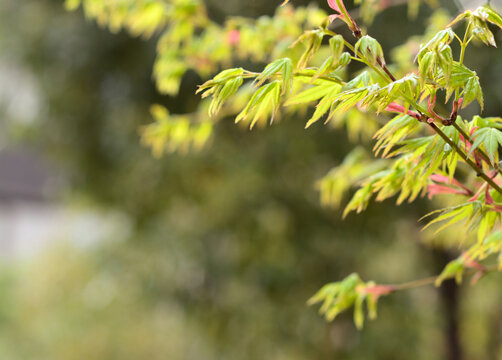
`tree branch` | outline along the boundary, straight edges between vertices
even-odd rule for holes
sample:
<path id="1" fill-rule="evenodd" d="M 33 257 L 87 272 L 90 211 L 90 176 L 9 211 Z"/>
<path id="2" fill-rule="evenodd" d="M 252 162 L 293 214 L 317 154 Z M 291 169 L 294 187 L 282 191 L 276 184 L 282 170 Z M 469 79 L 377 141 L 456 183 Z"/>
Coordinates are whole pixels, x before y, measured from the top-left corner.
<path id="1" fill-rule="evenodd" d="M 445 135 L 443 131 L 433 122 L 426 121 L 433 131 L 437 134 L 455 150 L 460 156 L 476 173 L 480 177 L 493 188 L 502 195 L 502 188 L 494 182 L 492 178 L 485 174 L 482 168 L 478 167 L 475 162 L 472 161 L 449 137 Z M 424 118 L 424 114 L 428 117 L 443 122 L 447 121 L 435 114 L 431 114 L 423 109 L 413 100 L 410 104 L 417 110 L 422 118 Z M 381 69 L 382 69 L 392 82 L 396 81 L 396 78 L 386 66 L 384 59 L 377 57 L 377 62 Z M 359 32 L 353 32 L 354 37 L 360 39 L 363 35 Z M 455 129 L 459 130 L 458 124 Z M 451 124 L 455 124 L 454 120 Z"/>

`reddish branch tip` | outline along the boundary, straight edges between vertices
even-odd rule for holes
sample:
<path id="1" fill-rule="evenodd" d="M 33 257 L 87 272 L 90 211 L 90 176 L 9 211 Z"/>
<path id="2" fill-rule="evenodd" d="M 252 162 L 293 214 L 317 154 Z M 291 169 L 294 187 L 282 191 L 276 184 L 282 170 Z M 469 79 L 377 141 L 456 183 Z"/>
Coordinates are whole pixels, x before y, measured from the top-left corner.
<path id="1" fill-rule="evenodd" d="M 338 18 L 345 22 L 353 33 L 353 35 L 357 38 L 361 37 L 361 32 L 355 21 L 350 16 L 342 0 L 327 0 L 329 6 L 339 14 L 329 15 L 330 22 L 332 22 Z"/>
<path id="2" fill-rule="evenodd" d="M 385 110 L 389 112 L 400 113 L 402 113 L 413 117 L 419 120 L 421 120 L 421 115 L 416 112 L 409 110 L 406 111 L 405 107 L 395 102 L 391 102 L 386 108 Z"/>

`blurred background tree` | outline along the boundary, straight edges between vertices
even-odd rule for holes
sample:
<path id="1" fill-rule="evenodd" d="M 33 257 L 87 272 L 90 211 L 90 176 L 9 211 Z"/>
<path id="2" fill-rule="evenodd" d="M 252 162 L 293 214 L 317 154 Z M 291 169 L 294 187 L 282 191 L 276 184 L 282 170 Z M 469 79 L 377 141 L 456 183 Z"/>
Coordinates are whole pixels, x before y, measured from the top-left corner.
<path id="1" fill-rule="evenodd" d="M 167 155 L 157 160 L 139 142 L 138 129 L 150 122 L 149 108 L 152 103 L 162 104 L 175 114 L 192 112 L 199 100 L 194 93 L 202 78 L 194 70 L 184 75 L 178 95 L 163 96 L 157 92 L 151 74 L 155 56 L 156 37 L 146 40 L 132 38 L 126 33 L 113 34 L 84 19 L 81 12 L 67 13 L 59 0 L 3 0 L 0 6 L 0 110 L 2 114 L 1 155 L 27 149 L 50 164 L 49 189 L 38 201 L 63 207 L 65 211 L 91 211 L 108 223 L 118 213 L 117 224 L 90 245 L 80 240 L 85 233 L 94 231 L 92 224 L 62 233 L 30 257 L 5 259 L 1 277 L 2 291 L 0 311 L 0 356 L 7 359 L 245 359 L 267 358 L 290 359 L 445 359 L 501 359 L 502 311 L 496 301 L 501 292 L 495 275 L 486 276 L 476 287 L 448 285 L 442 289 L 424 288 L 398 294 L 382 301 L 378 322 L 370 323 L 361 334 L 354 329 L 350 313 L 329 325 L 304 303 L 324 283 L 343 277 L 355 269 L 364 277 L 394 283 L 437 273 L 448 260 L 448 252 L 427 246 L 414 219 L 428 211 L 424 203 L 409 205 L 373 204 L 364 216 L 351 216 L 341 223 L 339 212 L 321 209 L 314 183 L 334 165 L 339 164 L 351 147 L 340 130 L 318 127 L 304 131 L 304 117 L 289 118 L 278 125 L 246 132 L 229 121 L 221 121 L 211 144 L 202 151 Z M 424 6 L 412 26 L 405 26 L 407 6 L 395 6 L 378 16 L 370 28 L 388 50 L 424 30 L 423 19 L 433 10 Z M 278 4 L 268 2 L 208 1 L 209 17 L 220 23 L 229 15 L 259 16 L 273 13 Z M 501 53 L 479 48 L 479 55 L 465 61 L 484 71 L 480 78 L 495 78 L 502 74 Z M 483 85 L 489 97 L 486 115 L 501 114 L 496 81 Z M 446 4 L 454 14 L 455 5 Z M 323 0 L 317 6 L 328 8 Z M 3 242 L 13 241 L 5 234 Z"/>

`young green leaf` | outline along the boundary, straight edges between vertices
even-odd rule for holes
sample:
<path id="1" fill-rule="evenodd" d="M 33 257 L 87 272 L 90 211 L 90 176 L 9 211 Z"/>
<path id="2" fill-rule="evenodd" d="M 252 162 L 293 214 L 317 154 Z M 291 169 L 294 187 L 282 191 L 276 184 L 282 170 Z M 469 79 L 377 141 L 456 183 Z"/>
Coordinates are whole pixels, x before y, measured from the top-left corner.
<path id="1" fill-rule="evenodd" d="M 419 59 L 418 63 L 419 67 L 420 81 L 421 85 L 423 86 L 428 77 L 433 78 L 434 76 L 435 64 L 437 60 L 437 56 L 435 52 L 427 52 Z"/>
<path id="2" fill-rule="evenodd" d="M 470 154 L 482 144 L 483 144 L 491 163 L 495 165 L 495 162 L 498 157 L 498 146 L 502 144 L 502 132 L 495 128 L 482 128 L 477 130 L 474 134 L 474 141 L 470 150 Z"/>
<path id="3" fill-rule="evenodd" d="M 336 65 L 337 65 L 337 69 L 340 69 L 346 67 L 351 61 L 351 57 L 350 53 L 346 52 L 343 52 L 345 53 L 342 53 Z"/>
<path id="4" fill-rule="evenodd" d="M 208 111 L 210 117 L 218 113 L 223 103 L 227 100 L 239 89 L 243 82 L 242 76 L 240 76 L 226 82 L 223 86 L 219 84 L 213 96 L 213 98 Z"/>
<path id="5" fill-rule="evenodd" d="M 444 269 L 438 277 L 435 282 L 435 286 L 440 286 L 444 280 L 451 278 L 455 278 L 456 282 L 459 283 L 462 281 L 462 278 L 465 267 L 464 266 L 465 261 L 464 257 L 460 257 L 447 264 Z"/>
<path id="6" fill-rule="evenodd" d="M 356 54 L 361 53 L 363 57 L 373 64 L 377 63 L 377 59 L 383 60 L 383 51 L 381 46 L 377 40 L 368 35 L 365 35 L 359 39 L 355 45 L 354 49 Z"/>
<path id="7" fill-rule="evenodd" d="M 340 91 L 343 85 L 331 82 L 329 83 L 325 83 L 321 85 L 314 86 L 295 95 L 289 99 L 287 101 L 285 104 L 286 106 L 298 104 L 308 103 L 319 99 L 329 94 L 333 94 L 334 95 Z"/>
<path id="8" fill-rule="evenodd" d="M 453 65 L 453 58 L 452 51 L 450 46 L 446 44 L 440 44 L 436 50 L 438 65 L 442 69 L 445 80 L 448 85 L 449 83 Z"/>
<path id="9" fill-rule="evenodd" d="M 456 35 L 450 27 L 440 31 L 428 42 L 424 45 L 422 45 L 418 54 L 417 57 L 420 60 L 422 56 L 424 56 L 428 51 L 432 51 L 438 48 L 442 44 L 449 45 Z"/>
<path id="10" fill-rule="evenodd" d="M 237 116 L 235 120 L 236 123 L 247 118 L 249 114 L 253 112 L 254 115 L 249 128 L 253 128 L 258 120 L 270 117 L 272 122 L 280 102 L 281 84 L 278 80 L 264 85 L 257 90 L 253 95 L 246 106 Z"/>
<path id="11" fill-rule="evenodd" d="M 318 30 L 313 30 L 306 32 L 297 39 L 291 46 L 292 47 L 296 46 L 298 43 L 302 43 L 306 45 L 306 49 L 299 60 L 297 64 L 297 69 L 302 69 L 306 67 L 309 61 L 319 49 L 321 46 L 324 35 L 324 31 L 321 29 L 316 29 Z"/>
<path id="12" fill-rule="evenodd" d="M 291 88 L 292 84 L 293 76 L 293 70 L 292 63 L 291 59 L 287 58 L 282 58 L 275 61 L 266 66 L 262 73 L 259 74 L 256 78 L 256 86 L 258 87 L 262 85 L 265 81 L 270 79 L 273 75 L 280 72 L 282 79 L 282 84 L 284 91 Z"/>
<path id="13" fill-rule="evenodd" d="M 351 211 L 355 211 L 359 213 L 366 209 L 370 201 L 373 196 L 374 191 L 373 190 L 373 182 L 368 182 L 368 183 L 356 191 L 352 198 L 346 206 L 343 213 L 343 218 L 345 218 Z"/>
<path id="14" fill-rule="evenodd" d="M 496 44 L 495 39 L 493 34 L 486 23 L 478 20 L 476 18 L 476 20 L 472 22 L 475 24 L 472 29 L 472 35 L 476 38 L 483 42 L 485 45 L 490 46 L 497 47 Z"/>
<path id="15" fill-rule="evenodd" d="M 465 85 L 464 92 L 464 99 L 462 107 L 465 108 L 469 104 L 475 99 L 477 100 L 483 110 L 484 104 L 484 100 L 482 90 L 480 85 L 479 78 L 475 75 L 470 77 Z"/>
<path id="16" fill-rule="evenodd" d="M 319 77 L 324 75 L 332 71 L 334 62 L 333 56 L 330 56 L 326 58 L 326 59 L 318 70 L 312 78 L 310 83 L 314 83 Z"/>
<path id="17" fill-rule="evenodd" d="M 502 28 L 502 18 L 493 8 L 488 5 L 484 5 L 484 6 L 479 7 L 473 14 L 484 21 L 487 21 L 499 27 L 500 28 Z"/>
<path id="18" fill-rule="evenodd" d="M 500 220 L 500 213 L 493 211 L 486 211 L 484 214 L 482 219 L 479 225 L 477 234 L 478 242 L 479 243 L 481 243 L 485 237 L 487 233 L 491 232 L 497 220 Z"/>
<path id="19" fill-rule="evenodd" d="M 343 52 L 344 48 L 344 40 L 342 36 L 340 35 L 335 35 L 337 36 L 332 36 L 329 40 L 329 44 L 332 54 L 334 63 L 338 62 L 339 59 Z"/>
<path id="20" fill-rule="evenodd" d="M 324 314 L 328 321 L 332 321 L 340 313 L 346 310 L 352 306 L 356 300 L 357 296 L 356 288 L 363 283 L 357 274 L 353 273 L 341 281 L 327 284 L 312 297 L 308 301 L 309 306 L 320 302 L 324 302 L 320 309 L 320 313 Z"/>

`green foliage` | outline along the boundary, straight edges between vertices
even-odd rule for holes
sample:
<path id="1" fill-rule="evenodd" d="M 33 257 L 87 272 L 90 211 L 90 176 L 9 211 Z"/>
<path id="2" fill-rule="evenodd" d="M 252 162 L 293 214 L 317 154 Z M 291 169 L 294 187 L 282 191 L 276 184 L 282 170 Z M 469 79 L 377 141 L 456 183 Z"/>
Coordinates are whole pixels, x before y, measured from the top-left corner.
<path id="1" fill-rule="evenodd" d="M 370 319 L 376 319 L 377 315 L 377 303 L 380 296 L 389 294 L 394 290 L 392 286 L 379 286 L 372 282 L 364 283 L 360 278 L 358 274 L 353 273 L 341 281 L 327 284 L 322 287 L 308 302 L 311 305 L 322 302 L 319 312 L 325 316 L 328 321 L 332 321 L 342 312 L 354 306 L 354 322 L 358 329 L 362 329 L 364 322 L 364 312 L 363 308 L 365 301 L 367 305 L 367 311 Z"/>
<path id="2" fill-rule="evenodd" d="M 459 283 L 460 283 L 465 272 L 468 270 L 474 271 L 479 277 L 473 279 L 477 281 L 487 270 L 487 269 L 476 261 L 483 260 L 492 255 L 498 255 L 498 259 L 496 267 L 499 271 L 502 270 L 502 231 L 495 231 L 486 237 L 482 236 L 478 242 L 465 251 L 462 255 L 448 263 L 442 272 L 435 281 L 436 286 L 440 286 L 443 281 L 450 278 L 454 278 Z M 497 218 L 493 217 L 489 220 L 492 226 Z"/>
<path id="3" fill-rule="evenodd" d="M 375 162 L 371 160 L 362 148 L 356 148 L 347 155 L 342 163 L 338 166 L 329 171 L 330 172 L 317 183 L 320 190 L 320 201 L 323 206 L 339 207 L 344 196 L 350 189 L 352 185 L 385 168 L 389 163 L 384 160 Z"/>
<path id="4" fill-rule="evenodd" d="M 323 302 L 319 312 L 325 315 L 328 320 L 332 320 L 340 313 L 352 307 L 356 301 L 359 303 L 358 296 L 358 286 L 364 284 L 358 275 L 354 273 L 350 275 L 341 281 L 324 285 L 309 301 L 310 304 L 315 304 L 319 302 Z M 357 310 L 354 314 L 354 318 L 357 319 L 356 323 L 360 326 L 362 326 L 362 321 L 359 310 L 359 305 Z"/>
<path id="5" fill-rule="evenodd" d="M 387 156 L 394 146 L 399 144 L 408 137 L 419 132 L 420 126 L 416 119 L 410 116 L 402 114 L 395 117 L 389 121 L 375 133 L 375 138 L 377 141 L 373 149 L 375 151 L 375 155 L 379 155 L 382 151 L 382 157 Z"/>
<path id="6" fill-rule="evenodd" d="M 305 50 L 298 61 L 297 66 L 298 69 L 304 69 L 308 64 L 311 59 L 320 48 L 324 37 L 324 32 L 321 28 L 316 30 L 308 31 L 301 35 L 291 46 L 293 47 L 298 44 L 302 44 L 305 46 Z"/>
<path id="7" fill-rule="evenodd" d="M 498 149 L 499 145 L 502 145 L 502 134 L 499 129 L 491 128 L 482 128 L 475 131 L 474 135 L 474 141 L 470 150 L 472 153 L 476 149 L 482 144 L 492 164 L 496 163 L 498 159 Z"/>
<path id="8" fill-rule="evenodd" d="M 208 18 L 206 6 L 200 0 L 123 0 L 111 3 L 105 0 L 66 0 L 65 5 L 68 10 L 77 10 L 81 5 L 86 16 L 115 32 L 125 29 L 132 35 L 147 38 L 157 35 L 157 56 L 153 71 L 158 90 L 162 93 L 174 96 L 178 93 L 183 76 L 190 70 L 196 70 L 201 76 L 206 77 L 224 66 L 228 68 L 232 57 L 239 59 L 251 59 L 256 62 L 262 62 L 296 53 L 297 49 L 290 49 L 283 44 L 290 42 L 302 34 L 302 26 L 313 27 L 325 18 L 326 14 L 315 7 L 293 9 L 289 7 L 280 8 L 274 16 L 252 20 L 236 17 L 227 19 L 222 26 Z M 241 86 L 241 80 L 232 78 L 232 83 L 220 82 L 221 87 L 214 90 L 219 101 L 213 101 L 209 108 L 204 103 L 192 113 L 184 114 L 191 127 L 198 127 L 203 120 L 210 122 L 204 127 L 209 130 L 217 120 L 208 120 L 205 115 L 208 111 L 213 115 L 220 112 L 224 102 Z M 149 133 L 149 140 L 144 142 L 147 146 L 165 141 L 170 141 L 171 137 L 163 136 L 163 131 Z M 281 91 L 287 92 L 291 85 L 291 74 L 293 70 L 293 64 L 287 62 Z M 274 112 L 266 108 L 256 120 L 273 116 Z M 316 31 L 314 38 L 322 37 L 322 32 Z M 170 149 L 181 148 L 174 144 L 166 146 Z M 274 69 L 269 67 L 263 76 L 266 77 L 267 72 Z M 160 135 L 157 140 L 152 139 L 155 134 Z M 178 141 L 188 143 L 192 140 L 188 139 Z M 315 53 L 315 47 L 309 53 Z M 306 60 L 310 56 L 306 51 Z M 226 108 L 233 108 L 230 104 Z M 185 132 L 189 138 L 189 132 Z"/>
<path id="9" fill-rule="evenodd" d="M 487 219 L 493 219 L 493 201 L 489 186 L 502 195 L 502 189 L 484 171 L 498 170 L 498 148 L 502 143 L 502 136 L 497 128 L 487 127 L 475 130 L 457 115 L 461 104 L 463 109 L 475 99 L 483 108 L 484 98 L 477 73 L 463 65 L 464 53 L 472 37 L 477 37 L 488 45 L 494 45 L 493 36 L 486 25 L 487 21 L 497 24 L 498 15 L 489 7 L 481 7 L 473 13 L 466 12 L 449 26 L 462 18 L 469 21 L 463 41 L 450 26 L 438 31 L 417 52 L 418 74 L 410 73 L 396 79 L 386 67 L 382 48 L 378 41 L 368 35 L 357 35 L 352 24 L 344 18 L 358 40 L 353 47 L 336 34 L 321 29 L 305 32 L 292 46 L 302 42 L 306 48 L 297 61 L 297 70 L 307 70 L 308 65 L 322 49 L 322 40 L 325 35 L 331 36 L 328 47 L 331 53 L 319 67 L 303 73 L 302 76 L 311 77 L 311 87 L 291 96 L 285 91 L 279 91 L 280 86 L 285 87 L 286 79 L 292 79 L 292 89 L 298 88 L 296 77 L 284 69 L 284 60 L 277 60 L 268 65 L 262 73 L 256 75 L 256 80 L 260 86 L 236 120 L 244 119 L 253 108 L 257 110 L 251 126 L 261 117 L 276 113 L 283 96 L 287 106 L 317 101 L 317 106 L 306 127 L 310 126 L 327 114 L 327 121 L 352 109 L 373 109 L 376 113 L 387 111 L 401 113 L 376 131 L 375 154 L 391 159 L 386 163 L 377 163 L 361 156 L 359 152 L 351 153 L 342 164 L 320 181 L 321 203 L 339 206 L 343 195 L 356 183 L 361 186 L 345 208 L 344 215 L 353 210 L 365 210 L 374 194 L 378 202 L 397 195 L 397 203 L 414 200 L 419 196 L 429 193 L 429 198 L 441 192 L 471 197 L 475 192 L 461 184 L 454 178 L 460 163 L 472 170 L 486 182 L 475 197 L 466 202 L 441 210 L 441 214 L 425 227 L 441 222 L 445 222 L 436 232 L 465 220 L 468 231 L 479 229 L 483 233 L 487 231 Z M 344 282 L 332 284 L 323 289 L 313 301 L 325 300 L 321 311 L 330 319 L 351 306 L 362 303 L 355 291 L 359 280 L 350 276 Z M 331 72 L 340 60 L 345 46 L 354 52 L 351 58 L 367 65 L 368 69 L 348 81 L 341 81 L 337 72 Z M 446 102 L 455 94 L 450 117 L 442 117 L 435 110 L 436 95 L 440 90 L 446 92 Z M 450 277 L 460 278 L 464 269 L 460 263 L 451 263 L 438 278 L 437 284 Z M 461 54 L 458 61 L 454 60 L 451 44 L 456 38 L 460 42 Z M 420 136 L 424 126 L 420 122 L 426 123 L 437 134 L 430 136 Z M 356 310 L 356 323 L 358 327 L 362 325 L 361 311 Z M 282 78 L 282 82 L 272 79 L 272 75 Z M 486 189 L 486 196 L 481 195 L 482 189 Z M 422 104 L 424 99 L 428 101 L 427 107 Z M 268 85 L 262 85 L 266 80 L 270 81 Z"/>
<path id="10" fill-rule="evenodd" d="M 288 57 L 283 59 L 279 59 L 270 64 L 265 68 L 261 74 L 256 77 L 256 86 L 260 86 L 273 75 L 279 72 L 282 78 L 282 82 L 281 84 L 283 93 L 288 91 L 288 89 L 291 89 L 293 81 L 293 72 L 292 61 Z"/>
<path id="11" fill-rule="evenodd" d="M 195 150 L 199 150 L 203 148 L 211 136 L 213 129 L 210 122 L 205 121 L 198 125 L 194 125 L 184 116 L 171 116 L 165 107 L 158 105 L 151 106 L 151 112 L 156 122 L 148 125 L 143 128 L 141 132 L 141 140 L 143 144 L 151 148 L 154 156 L 158 158 L 162 156 L 164 151 L 171 152 L 180 151 L 186 153 L 191 147 Z"/>
<path id="12" fill-rule="evenodd" d="M 468 123 L 458 113 L 475 100 L 484 108 L 484 95 L 477 73 L 464 65 L 464 56 L 472 40 L 477 39 L 486 45 L 495 46 L 495 38 L 488 24 L 502 27 L 501 17 L 490 6 L 482 6 L 473 11 L 468 10 L 447 25 L 431 32 L 415 52 L 417 65 L 408 63 L 406 69 L 387 67 L 382 47 L 376 39 L 363 33 L 340 0 L 327 2 L 336 13 L 334 17 L 346 23 L 356 39 L 354 44 L 328 29 L 326 14 L 311 8 L 294 11 L 286 7 L 269 20 L 259 19 L 251 23 L 236 19 L 229 20 L 222 27 L 213 23 L 206 17 L 203 5 L 185 0 L 173 1 L 173 6 L 165 6 L 157 1 L 140 2 L 125 8 L 130 13 L 136 12 L 133 21 L 108 15 L 121 12 L 90 0 L 82 5 L 89 16 L 115 29 L 123 27 L 135 35 L 149 36 L 156 31 L 162 34 L 159 41 L 158 58 L 154 71 L 160 89 L 167 93 L 174 94 L 184 71 L 194 67 L 204 77 L 216 72 L 220 66 L 229 67 L 232 57 L 268 63 L 260 73 L 238 68 L 225 69 L 199 87 L 199 93 L 211 99 L 207 111 L 213 122 L 228 115 L 236 115 L 235 122 L 247 121 L 250 127 L 278 118 L 283 104 L 289 113 L 298 112 L 307 104 L 314 103 L 316 108 L 306 123 L 307 128 L 325 117 L 325 122 L 344 123 L 337 118 L 355 118 L 352 114 L 399 113 L 391 119 L 385 118 L 375 133 L 374 153 L 386 159 L 373 159 L 358 150 L 349 154 L 343 162 L 319 182 L 323 205 L 340 206 L 342 197 L 353 187 L 359 187 L 345 208 L 344 216 L 353 211 L 362 212 L 374 197 L 378 202 L 395 196 L 397 204 L 426 195 L 430 198 L 447 193 L 454 205 L 429 213 L 436 216 L 424 228 L 442 223 L 436 233 L 450 226 L 465 223 L 467 237 L 477 232 L 478 243 L 491 231 L 500 227 L 498 213 L 501 209 L 502 192 L 498 162 L 498 151 L 502 138 L 498 126 L 473 126 L 490 121 L 477 117 Z M 330 321 L 339 313 L 354 306 L 356 327 L 363 327 L 362 304 L 367 301 L 373 314 L 378 295 L 394 291 L 361 281 L 357 275 L 352 275 L 342 281 L 326 285 L 311 301 L 324 303 L 320 310 Z M 190 141 L 201 146 L 207 142 L 209 130 L 197 135 L 188 122 L 180 120 L 175 126 L 166 113 L 154 115 L 160 125 L 151 128 L 144 139 L 159 155 L 165 140 L 174 144 L 167 149 L 184 149 Z M 463 257 L 448 265 L 435 281 L 438 285 L 445 279 L 453 277 L 460 280 L 472 257 Z M 354 77 L 346 67 L 351 61 L 358 61 L 365 67 Z M 436 97 L 444 93 L 447 112 L 436 108 Z M 463 37 L 458 35 L 452 27 L 460 21 L 467 23 Z M 365 1 L 362 15 L 370 20 L 371 1 Z M 452 43 L 458 40 L 461 54 L 456 54 Z M 73 10 L 80 3 L 69 1 L 66 5 Z M 246 79 L 253 80 L 253 86 L 243 85 Z M 359 124 L 356 128 L 362 135 L 364 126 Z M 410 6 L 414 10 L 419 2 L 414 1 Z"/>
<path id="13" fill-rule="evenodd" d="M 378 41 L 371 37 L 366 35 L 360 38 L 357 42 L 354 47 L 354 51 L 356 56 L 360 54 L 367 60 L 372 64 L 376 64 L 378 58 L 383 59 L 383 51 L 381 46 Z"/>
<path id="14" fill-rule="evenodd" d="M 237 116 L 235 121 L 236 123 L 247 118 L 252 113 L 253 118 L 250 124 L 250 128 L 253 128 L 257 121 L 261 119 L 264 120 L 270 118 L 270 122 L 272 122 L 280 104 L 281 82 L 275 81 L 266 84 L 262 86 L 255 92 L 246 106 Z"/>
<path id="15" fill-rule="evenodd" d="M 3 264 L 12 270 L 7 279 L 0 277 L 2 292 L 0 311 L 0 357 L 13 360 L 154 359 L 189 357 L 244 360 L 271 358 L 294 360 L 335 358 L 432 360 L 448 358 L 442 340 L 446 337 L 447 321 L 441 302 L 445 293 L 430 287 L 386 298 L 379 305 L 379 320 L 358 334 L 351 324 L 353 316 L 350 309 L 327 325 L 304 302 L 324 283 L 336 281 L 355 270 L 363 277 L 393 284 L 439 272 L 445 260 L 431 256 L 430 246 L 446 247 L 454 254 L 470 247 L 478 235 L 452 225 L 424 244 L 438 224 L 419 234 L 416 219 L 428 211 L 468 201 L 453 181 L 455 177 L 475 192 L 483 180 L 473 175 L 461 159 L 451 185 L 430 180 L 427 191 L 437 184 L 456 191 L 395 208 L 392 200 L 370 206 L 362 216 L 351 216 L 345 221 L 319 207 L 311 184 L 334 165 L 342 164 L 350 144 L 362 142 L 366 150 L 354 167 L 371 167 L 375 160 L 371 154 L 371 136 L 397 114 L 376 116 L 375 108 L 355 106 L 342 115 L 334 114 L 326 127 L 319 120 L 306 131 L 302 129 L 318 101 L 281 107 L 280 124 L 250 133 L 231 123 L 256 91 L 252 78 L 243 77 L 244 83 L 209 122 L 207 114 L 212 99 L 204 99 L 196 110 L 196 97 L 189 96 L 198 81 L 192 72 L 184 78 L 180 96 L 159 98 L 151 88 L 150 70 L 156 34 L 147 42 L 128 38 L 126 34 L 111 37 L 78 14 L 63 13 L 59 2 L 7 0 L 0 2 L 1 51 L 36 78 L 50 107 L 50 116 L 41 110 L 27 135 L 64 168 L 71 204 L 81 209 L 82 203 L 103 204 L 131 220 L 90 249 L 53 251 L 35 263 Z M 462 286 L 459 320 L 465 357 L 474 359 L 497 358 L 499 352 L 491 345 L 499 342 L 497 331 L 500 291 L 498 275 L 483 277 L 476 287 Z M 169 121 L 185 118 L 193 129 L 205 122 L 215 128 L 203 151 L 154 159 L 138 145 L 138 128 L 148 123 L 148 104 L 159 103 L 169 109 Z M 487 114 L 494 115 L 500 108 L 494 100 L 494 80 L 500 68 L 495 49 L 475 48 L 466 54 L 466 64 L 477 71 L 484 89 Z M 378 38 L 386 50 L 411 33 L 421 33 L 421 16 L 410 30 L 405 27 L 405 5 L 382 14 L 371 29 L 385 29 L 389 36 Z M 390 69 L 398 80 L 417 69 L 412 62 L 420 42 L 425 42 L 446 23 L 437 15 L 423 35 L 407 42 L 407 65 L 386 54 Z M 307 89 L 318 88 L 311 79 L 331 53 L 327 34 L 318 53 L 313 56 L 308 67 L 295 75 L 295 89 L 283 101 Z M 289 56 L 294 62 L 305 48 L 301 44 L 258 64 L 253 57 L 237 56 L 235 45 L 222 67 L 263 69 L 266 63 Z M 353 62 L 349 68 L 328 68 L 320 82 L 336 76 L 347 83 L 361 73 L 358 60 L 350 59 L 351 49 L 344 45 L 344 56 Z M 477 106 L 462 111 L 456 123 L 469 134 L 493 120 L 471 117 Z M 350 183 L 339 205 L 344 205 L 354 191 L 369 190 L 363 196 L 375 197 L 369 185 L 359 186 L 382 166 Z M 233 13 L 235 8 L 258 9 L 259 3 L 207 1 L 221 21 L 220 4 Z M 214 54 L 223 59 L 218 27 L 205 35 L 212 39 Z M 416 121 L 420 133 L 410 134 L 407 140 L 428 141 L 428 125 Z M 498 211 L 489 211 L 478 227 L 499 226 Z M 188 65 L 196 56 L 189 58 L 165 58 L 165 68 Z M 250 52 L 262 47 L 266 36 L 245 43 Z M 372 69 L 361 69 L 382 87 L 386 82 Z M 78 226 L 68 237 L 80 240 L 87 234 Z M 293 24 L 301 14 L 295 11 L 282 20 Z M 436 111 L 444 117 L 449 105 L 438 104 Z M 286 50 L 296 36 L 278 41 Z M 363 1 L 382 12 L 381 1 Z M 464 278 L 468 279 L 474 270 L 466 264 Z M 461 140 L 459 144 L 467 154 L 469 144 Z M 378 160 L 392 165 L 393 156 Z M 485 263 L 498 261 L 496 252 Z M 271 81 L 281 81 L 281 74 L 274 74 Z M 457 153 L 445 146 L 449 158 Z M 244 18 L 251 29 L 257 22 Z M 491 195 L 498 204 L 497 192 L 490 189 Z M 21 83 L 13 91 L 22 96 Z M 9 122 L 9 107 L 2 120 Z M 342 126 L 347 130 L 350 142 L 346 141 Z M 2 141 L 12 133 L 2 131 Z M 133 233 L 131 238 L 124 238 L 124 231 Z M 484 171 L 494 174 L 483 161 Z M 266 16 L 260 26 L 269 27 Z M 395 143 L 393 152 L 405 145 Z M 207 69 L 207 61 L 196 65 Z M 170 152 L 169 141 L 162 151 Z M 330 27 L 338 31 L 339 21 Z M 29 108 L 23 101 L 19 110 Z M 457 60 L 457 47 L 451 46 Z M 478 198 L 484 202 L 484 189 Z"/>

